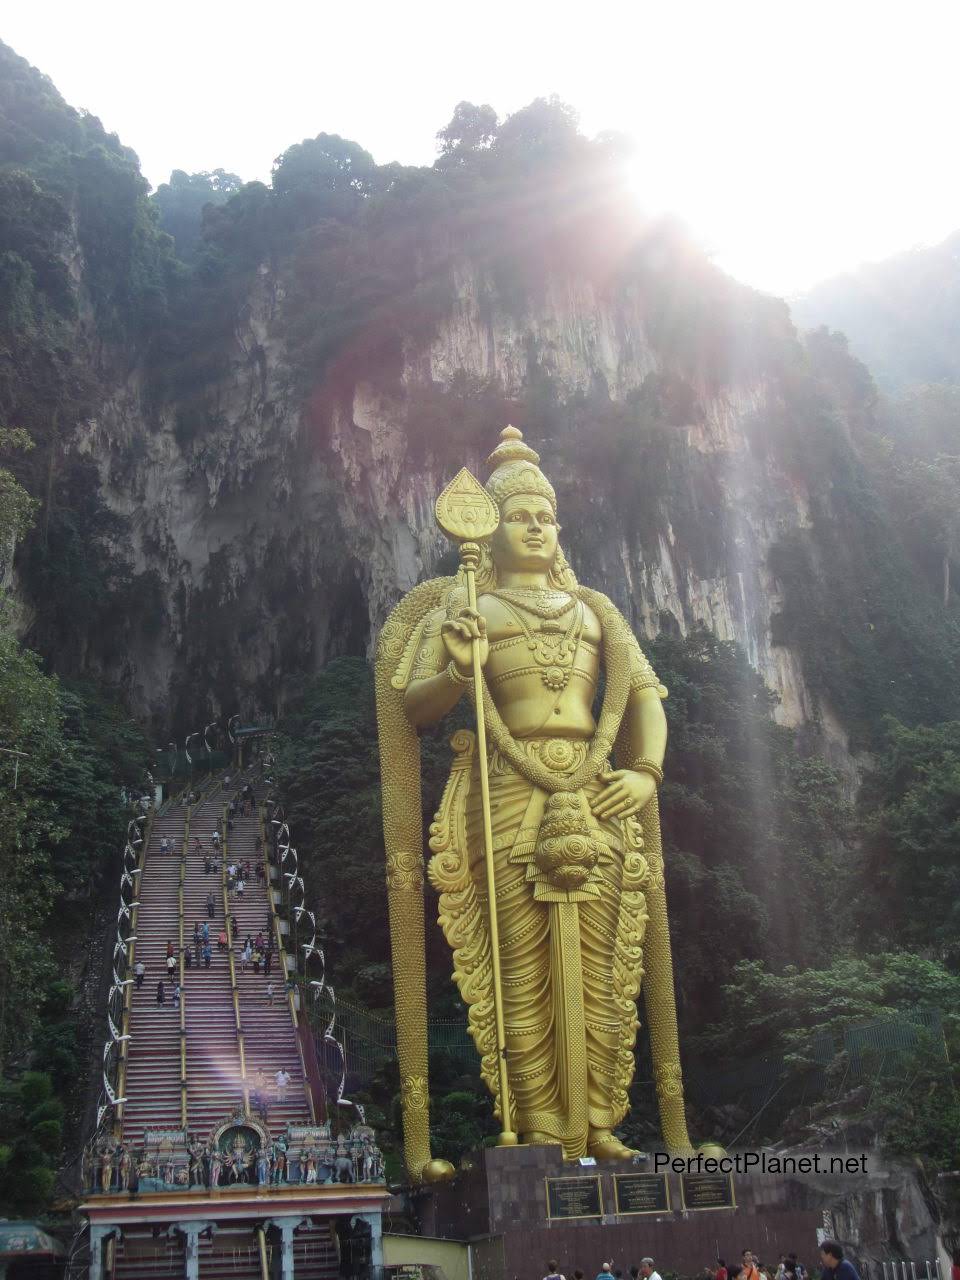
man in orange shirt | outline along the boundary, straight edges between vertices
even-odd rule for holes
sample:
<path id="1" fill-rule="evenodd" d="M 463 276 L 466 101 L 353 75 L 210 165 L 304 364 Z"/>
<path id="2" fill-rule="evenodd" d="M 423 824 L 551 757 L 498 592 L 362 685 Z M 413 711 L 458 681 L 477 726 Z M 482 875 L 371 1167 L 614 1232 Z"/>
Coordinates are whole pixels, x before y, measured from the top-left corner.
<path id="1" fill-rule="evenodd" d="M 748 1249 L 742 1251 L 742 1265 L 739 1280 L 760 1280 L 760 1276 L 753 1253 Z"/>

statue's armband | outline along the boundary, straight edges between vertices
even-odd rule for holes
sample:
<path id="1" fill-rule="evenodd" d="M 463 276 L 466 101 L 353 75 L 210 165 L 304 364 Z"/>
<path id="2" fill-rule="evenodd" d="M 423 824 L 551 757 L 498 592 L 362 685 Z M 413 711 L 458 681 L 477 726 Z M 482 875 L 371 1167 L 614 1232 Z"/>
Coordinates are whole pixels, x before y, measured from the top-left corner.
<path id="1" fill-rule="evenodd" d="M 652 666 L 634 637 L 631 637 L 630 652 L 630 682 L 631 692 L 638 693 L 648 690 L 654 690 L 661 699 L 665 699 L 668 695 L 668 691 L 665 686 L 661 684 Z"/>

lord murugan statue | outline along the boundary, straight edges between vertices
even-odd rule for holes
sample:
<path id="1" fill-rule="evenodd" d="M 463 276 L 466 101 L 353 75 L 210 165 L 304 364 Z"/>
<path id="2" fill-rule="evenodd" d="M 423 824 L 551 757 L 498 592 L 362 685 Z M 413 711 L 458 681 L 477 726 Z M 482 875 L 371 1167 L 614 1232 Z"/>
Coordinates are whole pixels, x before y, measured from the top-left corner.
<path id="1" fill-rule="evenodd" d="M 488 461 L 494 468 L 484 488 L 464 470 L 437 501 L 440 524 L 460 541 L 461 571 L 417 586 L 393 610 L 380 635 L 376 673 L 388 889 L 406 1163 L 411 1179 L 431 1181 L 450 1174 L 445 1162 L 431 1159 L 428 1102 L 422 823 L 418 727 L 437 723 L 468 694 L 477 728 L 454 733 L 452 770 L 431 830 L 428 874 L 439 895 L 439 922 L 453 953 L 454 977 L 468 1010 L 469 1026 L 504 1129 L 500 1142 L 560 1143 L 566 1158 L 620 1159 L 634 1155 L 613 1132 L 627 1112 L 642 982 L 664 1141 L 674 1152 L 690 1149 L 685 1120 L 657 799 L 667 734 L 662 687 L 624 618 L 606 595 L 579 585 L 560 547 L 556 494 L 520 432 L 509 426 Z"/>

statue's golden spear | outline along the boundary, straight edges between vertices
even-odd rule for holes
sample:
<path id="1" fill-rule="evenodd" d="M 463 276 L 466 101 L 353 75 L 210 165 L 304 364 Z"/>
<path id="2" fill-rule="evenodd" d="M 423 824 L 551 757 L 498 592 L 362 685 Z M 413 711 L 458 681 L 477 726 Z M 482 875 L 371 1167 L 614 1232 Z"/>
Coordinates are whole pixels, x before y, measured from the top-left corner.
<path id="1" fill-rule="evenodd" d="M 480 778 L 493 991 L 498 1067 L 499 1096 L 502 1128 L 499 1138 L 499 1145 L 517 1145 L 518 1137 L 513 1130 L 509 1091 L 502 995 L 492 829 L 490 804 L 482 670 L 480 662 L 480 639 L 474 636 L 472 643 L 473 684 L 475 699 L 477 746 Z M 440 528 L 458 543 L 460 559 L 466 574 L 469 609 L 477 612 L 476 574 L 481 554 L 480 541 L 488 539 L 497 529 L 500 519 L 498 506 L 472 474 L 464 467 L 441 493 L 436 502 L 436 516 Z"/>

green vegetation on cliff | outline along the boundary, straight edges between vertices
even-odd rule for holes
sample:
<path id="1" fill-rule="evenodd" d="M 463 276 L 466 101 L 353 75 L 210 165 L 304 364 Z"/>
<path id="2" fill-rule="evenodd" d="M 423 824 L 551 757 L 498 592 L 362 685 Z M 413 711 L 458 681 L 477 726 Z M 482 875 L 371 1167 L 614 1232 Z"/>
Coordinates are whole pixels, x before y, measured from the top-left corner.
<path id="1" fill-rule="evenodd" d="M 43 1207 L 53 1191 L 65 1119 L 73 1142 L 79 1140 L 89 1074 L 77 1065 L 95 1058 L 94 1028 L 82 1014 L 81 982 L 99 974 L 110 914 L 100 918 L 91 908 L 100 891 L 111 898 L 127 816 L 121 803 L 120 788 L 139 784 L 151 757 L 143 732 L 103 691 L 88 685 L 64 683 L 44 673 L 39 655 L 20 645 L 13 632 L 7 602 L 0 597 L 0 979 L 0 1212 L 33 1212 Z M 0 467 L 0 548 L 27 532 L 36 503 L 8 470 Z M 0 457 L 31 444 L 25 432 L 0 430 Z"/>
<path id="2" fill-rule="evenodd" d="M 120 788 L 140 785 L 151 757 L 142 730 L 102 692 L 88 686 L 65 684 L 43 673 L 38 656 L 17 644 L 5 616 L 0 616 L 0 819 L 0 1113 L 14 1115 L 31 1068 L 42 1073 L 59 1098 L 72 1141 L 77 1143 L 100 1030 L 98 984 L 113 917 L 118 872 L 128 813 L 121 801 Z M 12 1207 L 28 1213 L 42 1204 L 60 1151 L 52 1130 L 44 1129 L 43 1159 L 30 1166 L 51 1171 L 23 1178 L 25 1167 L 19 1155 L 7 1166 L 0 1150 L 0 1212 Z M 1 1126 L 3 1133 L 13 1133 L 21 1121 Z"/>
<path id="3" fill-rule="evenodd" d="M 106 510 L 94 466 L 76 450 L 75 431 L 98 410 L 112 381 L 136 363 L 148 336 L 161 320 L 172 282 L 180 270 L 170 237 L 162 232 L 135 154 L 91 116 L 69 108 L 49 81 L 0 42 L 0 426 L 27 431 L 37 448 L 9 463 L 14 474 L 41 503 L 40 517 L 17 553 L 25 564 L 22 585 L 34 612 L 30 640 L 64 672 L 82 671 L 92 642 L 104 641 L 116 662 L 124 631 L 150 592 L 149 574 L 136 581 L 128 559 L 126 522 Z"/>

